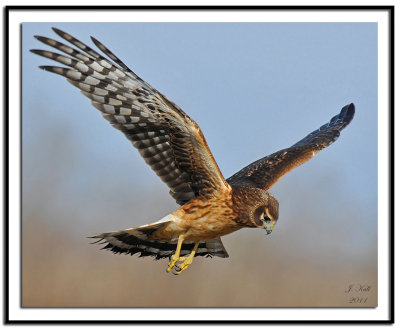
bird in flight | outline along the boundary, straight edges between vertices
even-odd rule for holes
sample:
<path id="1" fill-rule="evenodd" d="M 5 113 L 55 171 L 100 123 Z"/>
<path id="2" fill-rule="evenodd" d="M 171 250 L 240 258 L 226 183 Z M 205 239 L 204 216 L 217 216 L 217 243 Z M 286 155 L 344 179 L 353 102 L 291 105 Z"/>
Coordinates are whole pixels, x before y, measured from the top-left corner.
<path id="1" fill-rule="evenodd" d="M 171 195 L 181 207 L 157 222 L 133 228 L 100 234 L 92 237 L 105 244 L 104 248 L 116 253 L 137 254 L 141 257 L 152 256 L 156 259 L 169 258 L 168 271 L 179 275 L 192 264 L 195 256 L 216 256 L 224 258 L 229 257 L 221 240 L 222 236 L 246 227 L 265 229 L 268 235 L 278 221 L 279 203 L 268 191 L 283 175 L 312 158 L 316 153 L 333 143 L 353 118 L 355 111 L 354 103 L 347 105 L 328 122 L 293 145 L 256 161 L 242 169 L 228 179 L 224 178 L 210 150 L 199 126 L 178 106 L 139 77 L 106 47 L 92 36 L 91 39 L 104 55 L 59 29 L 53 28 L 54 32 L 75 47 L 41 36 L 35 36 L 39 41 L 65 54 L 44 50 L 30 50 L 36 54 L 58 62 L 66 66 L 39 66 L 44 70 L 61 75 L 90 99 L 92 104 L 113 127 L 123 132 L 147 163 L 168 187 Z"/>

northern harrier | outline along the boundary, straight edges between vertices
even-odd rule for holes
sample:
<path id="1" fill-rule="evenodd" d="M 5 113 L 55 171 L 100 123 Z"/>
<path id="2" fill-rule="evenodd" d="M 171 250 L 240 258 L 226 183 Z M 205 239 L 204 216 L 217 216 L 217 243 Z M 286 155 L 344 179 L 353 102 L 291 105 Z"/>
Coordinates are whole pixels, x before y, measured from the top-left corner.
<path id="1" fill-rule="evenodd" d="M 356 109 L 352 103 L 343 107 L 339 114 L 295 144 L 252 163 L 225 181 L 198 125 L 178 106 L 139 77 L 99 41 L 92 38 L 94 43 L 109 59 L 63 31 L 53 28 L 58 35 L 76 47 L 76 49 L 55 40 L 36 35 L 36 39 L 68 55 L 42 50 L 30 50 L 36 54 L 54 60 L 69 67 L 39 66 L 44 70 L 61 75 L 80 90 L 115 128 L 121 130 L 139 152 L 146 162 L 169 187 L 171 195 L 181 207 L 157 222 L 135 228 L 101 234 L 93 236 L 107 243 L 104 248 L 116 253 L 137 254 L 144 256 L 152 256 L 157 259 L 169 257 L 168 270 L 180 274 L 189 267 L 195 256 L 209 256 L 228 257 L 220 237 L 245 227 L 264 228 L 269 235 L 278 219 L 278 202 L 268 191 L 284 174 L 312 158 L 315 154 L 335 141 L 353 118 Z"/>

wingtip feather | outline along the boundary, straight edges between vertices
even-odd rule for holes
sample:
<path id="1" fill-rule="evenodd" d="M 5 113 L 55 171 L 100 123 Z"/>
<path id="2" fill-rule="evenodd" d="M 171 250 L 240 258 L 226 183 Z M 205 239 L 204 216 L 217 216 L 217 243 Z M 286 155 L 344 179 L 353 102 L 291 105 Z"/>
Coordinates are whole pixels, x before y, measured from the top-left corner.
<path id="1" fill-rule="evenodd" d="M 339 115 L 339 119 L 340 119 L 347 124 L 349 124 L 352 120 L 354 116 L 355 112 L 355 107 L 354 103 L 351 103 L 343 107 Z"/>
<path id="2" fill-rule="evenodd" d="M 45 71 L 51 71 L 49 66 L 40 65 L 39 67 L 38 65 L 39 69 L 41 69 Z"/>
<path id="3" fill-rule="evenodd" d="M 61 30 L 55 27 L 51 27 L 51 28 L 56 34 L 61 35 L 59 34 L 64 34 L 66 33 Z"/>
<path id="4" fill-rule="evenodd" d="M 95 43 L 100 43 L 95 37 L 91 36 L 90 35 L 90 39 L 94 42 L 93 43 L 97 44 Z"/>

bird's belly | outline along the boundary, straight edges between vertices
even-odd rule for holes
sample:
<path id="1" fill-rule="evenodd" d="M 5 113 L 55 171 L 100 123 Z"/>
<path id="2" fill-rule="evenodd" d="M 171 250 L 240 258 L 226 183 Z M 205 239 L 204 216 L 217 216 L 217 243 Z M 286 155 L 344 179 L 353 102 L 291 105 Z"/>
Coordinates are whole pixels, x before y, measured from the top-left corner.
<path id="1" fill-rule="evenodd" d="M 174 217 L 174 220 L 164 229 L 152 235 L 152 238 L 159 240 L 163 240 L 171 242 L 176 242 L 179 236 L 183 235 L 185 241 L 195 241 L 213 239 L 233 232 L 241 228 L 237 223 L 230 219 L 225 218 L 221 219 L 207 217 L 192 219 Z"/>
<path id="2" fill-rule="evenodd" d="M 174 242 L 178 240 L 178 237 L 183 235 L 184 241 L 196 241 L 212 239 L 234 232 L 242 227 L 234 219 L 235 214 L 230 206 L 230 201 L 223 198 L 217 202 L 213 202 L 209 200 L 194 199 L 172 213 L 168 218 L 170 222 L 168 226 L 164 228 L 161 232 L 157 232 L 154 238 L 162 240 L 167 240 Z"/>
<path id="3" fill-rule="evenodd" d="M 201 218 L 196 220 L 191 221 L 191 226 L 184 235 L 186 240 L 194 241 L 201 240 L 213 239 L 233 232 L 241 228 L 233 221 L 228 220 L 209 218 Z"/>

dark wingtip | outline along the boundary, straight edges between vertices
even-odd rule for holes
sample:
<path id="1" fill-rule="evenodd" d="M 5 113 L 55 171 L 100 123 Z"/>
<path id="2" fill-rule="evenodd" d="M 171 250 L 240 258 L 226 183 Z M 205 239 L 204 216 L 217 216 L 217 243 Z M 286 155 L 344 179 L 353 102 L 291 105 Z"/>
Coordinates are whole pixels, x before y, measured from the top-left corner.
<path id="1" fill-rule="evenodd" d="M 355 114 L 355 107 L 354 103 L 349 103 L 351 104 L 347 105 L 347 109 L 346 113 L 345 120 L 350 123 L 353 118 Z"/>
<path id="2" fill-rule="evenodd" d="M 51 27 L 51 28 L 54 32 L 58 34 L 64 32 L 59 29 L 55 27 Z"/>
<path id="3" fill-rule="evenodd" d="M 37 67 L 39 67 L 39 68 L 45 71 L 52 72 L 51 68 L 53 67 L 49 66 L 42 65 Z"/>
<path id="4" fill-rule="evenodd" d="M 90 35 L 90 39 L 95 43 L 99 41 L 95 38 L 96 37 L 91 36 Z"/>
<path id="5" fill-rule="evenodd" d="M 92 236 L 88 236 L 85 238 L 103 238 L 103 234 L 100 234 Z"/>
<path id="6" fill-rule="evenodd" d="M 91 244 L 96 244 L 103 240 L 102 238 L 100 239 L 99 239 L 95 241 L 90 243 Z"/>
<path id="7" fill-rule="evenodd" d="M 339 119 L 340 119 L 347 124 L 351 122 L 354 116 L 355 112 L 355 107 L 354 103 L 351 103 L 343 107 L 339 115 Z"/>
<path id="8" fill-rule="evenodd" d="M 66 36 L 70 36 L 67 33 L 57 28 L 53 27 L 52 26 L 52 30 L 58 35 L 64 39 L 65 39 Z"/>
<path id="9" fill-rule="evenodd" d="M 90 243 L 90 244 L 94 244 L 98 243 L 103 240 L 103 237 L 100 235 L 96 235 L 98 236 L 89 236 L 85 238 L 94 239 L 98 239 L 95 241 Z"/>
<path id="10" fill-rule="evenodd" d="M 355 107 L 354 103 L 351 103 L 347 105 L 348 111 L 352 112 L 354 114 L 355 111 Z"/>
<path id="11" fill-rule="evenodd" d="M 44 43 L 45 43 L 46 40 L 48 40 L 48 38 L 38 35 L 36 35 L 33 37 L 40 41 Z"/>
<path id="12" fill-rule="evenodd" d="M 90 37 L 90 38 L 95 45 L 100 49 L 102 49 L 102 45 L 104 47 L 101 42 L 98 41 L 95 37 L 91 36 Z"/>

